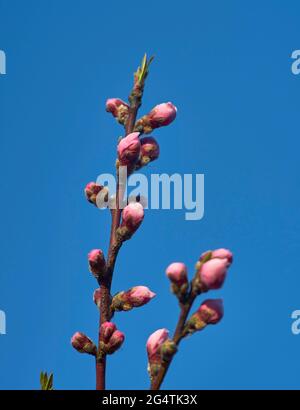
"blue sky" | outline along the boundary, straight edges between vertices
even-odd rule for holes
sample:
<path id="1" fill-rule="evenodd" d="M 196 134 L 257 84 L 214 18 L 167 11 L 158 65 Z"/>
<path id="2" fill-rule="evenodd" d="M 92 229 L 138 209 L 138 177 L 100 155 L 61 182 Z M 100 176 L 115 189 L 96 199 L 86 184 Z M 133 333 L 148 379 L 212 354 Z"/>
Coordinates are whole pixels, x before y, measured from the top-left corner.
<path id="1" fill-rule="evenodd" d="M 32 1 L 0 0 L 0 48 L 7 54 L 7 76 L 0 76 L 1 267 L 0 306 L 7 316 L 7 334 L 0 336 L 0 389 L 33 389 L 39 387 L 39 371 L 54 371 L 55 387 L 59 389 L 94 389 L 94 361 L 70 348 L 69 338 L 77 329 L 96 339 L 98 312 L 92 301 L 95 283 L 87 269 L 86 255 L 91 248 L 108 248 L 109 216 L 86 203 L 83 194 L 84 185 L 102 172 L 113 172 L 116 141 L 122 130 L 104 110 L 106 97 L 127 97 L 135 69 L 145 51 L 156 56 L 146 87 L 142 114 L 159 102 L 172 101 L 178 106 L 178 117 L 172 125 L 154 133 L 161 146 L 161 158 L 146 169 L 144 173 L 205 173 L 205 217 L 199 221 L 185 221 L 184 211 L 147 211 L 143 225 L 132 240 L 121 250 L 116 268 L 113 292 L 141 284 L 148 286 L 158 295 L 148 306 L 114 317 L 118 327 L 126 333 L 126 344 L 109 360 L 108 387 L 115 389 L 148 388 L 145 343 L 150 333 L 162 326 L 174 330 L 178 312 L 176 300 L 170 293 L 164 272 L 167 265 L 174 260 L 186 262 L 191 275 L 198 256 L 206 249 L 225 247 L 233 250 L 235 259 L 224 288 L 209 295 L 224 298 L 225 310 L 224 320 L 183 342 L 164 384 L 164 388 L 299 388 L 298 356 L 300 337 L 291 333 L 291 312 L 300 308 L 299 247 L 299 99 L 300 77 L 291 73 L 291 52 L 300 48 L 299 16 L 300 6 L 298 1 L 196 1 L 108 2 L 75 0 L 71 2 L 54 0 Z"/>

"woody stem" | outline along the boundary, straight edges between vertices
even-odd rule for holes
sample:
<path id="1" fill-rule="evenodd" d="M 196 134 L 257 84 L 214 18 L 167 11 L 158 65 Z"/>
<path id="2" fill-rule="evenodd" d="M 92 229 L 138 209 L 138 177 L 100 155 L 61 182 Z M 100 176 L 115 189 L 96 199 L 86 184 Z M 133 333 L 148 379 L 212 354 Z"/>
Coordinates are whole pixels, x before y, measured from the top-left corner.
<path id="1" fill-rule="evenodd" d="M 109 247 L 106 266 L 106 274 L 104 278 L 99 281 L 101 295 L 99 329 L 98 344 L 98 354 L 100 351 L 100 344 L 101 340 L 100 333 L 100 328 L 101 324 L 111 319 L 110 305 L 111 303 L 111 294 L 110 294 L 114 270 L 115 265 L 119 250 L 120 250 L 122 243 L 117 241 L 116 232 L 120 225 L 122 210 L 120 206 L 122 202 L 124 193 L 123 189 L 120 185 L 119 177 L 117 171 L 116 196 L 116 208 L 111 210 L 112 216 Z M 133 89 L 129 97 L 130 105 L 128 118 L 125 125 L 125 135 L 127 135 L 133 131 L 139 108 L 141 104 L 143 89 L 141 89 L 138 93 Z M 106 386 L 106 355 L 101 354 L 96 360 L 96 390 L 105 390 Z"/>
<path id="2" fill-rule="evenodd" d="M 179 308 L 181 308 L 179 317 L 175 331 L 172 340 L 176 345 L 178 347 L 183 337 L 183 332 L 186 322 L 188 316 L 191 308 L 196 297 L 196 294 L 191 294 L 186 303 L 181 303 Z M 151 382 L 150 390 L 159 390 L 162 384 L 167 373 L 171 363 L 174 357 L 174 354 L 169 361 L 163 361 L 161 365 L 160 369 L 156 377 L 155 376 Z"/>

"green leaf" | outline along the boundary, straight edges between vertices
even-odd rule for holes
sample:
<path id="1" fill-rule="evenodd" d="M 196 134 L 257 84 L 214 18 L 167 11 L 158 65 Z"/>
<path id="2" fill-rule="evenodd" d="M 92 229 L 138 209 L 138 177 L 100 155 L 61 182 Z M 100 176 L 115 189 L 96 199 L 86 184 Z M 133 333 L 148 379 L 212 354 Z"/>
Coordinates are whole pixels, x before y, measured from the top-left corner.
<path id="1" fill-rule="evenodd" d="M 41 372 L 40 377 L 41 390 L 53 390 L 53 374 L 51 373 L 48 378 L 48 376 L 47 372 Z"/>
<path id="2" fill-rule="evenodd" d="M 147 55 L 146 52 L 142 60 L 141 65 L 137 70 L 136 73 L 138 80 L 139 83 L 142 83 L 145 79 L 147 76 L 149 72 L 149 67 L 152 62 L 154 58 L 154 56 L 151 56 L 149 60 L 147 59 Z"/>

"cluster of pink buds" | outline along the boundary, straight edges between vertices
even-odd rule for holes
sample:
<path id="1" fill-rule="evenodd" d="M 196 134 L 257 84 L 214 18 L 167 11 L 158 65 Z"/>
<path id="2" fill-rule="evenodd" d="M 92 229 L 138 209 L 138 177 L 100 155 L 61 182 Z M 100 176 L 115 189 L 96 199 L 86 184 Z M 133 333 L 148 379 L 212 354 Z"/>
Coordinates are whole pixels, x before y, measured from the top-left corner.
<path id="1" fill-rule="evenodd" d="M 76 332 L 72 337 L 71 339 L 71 343 L 74 348 L 75 349 L 79 352 L 81 353 L 85 353 L 93 355 L 96 355 L 97 350 L 96 346 L 89 337 L 88 337 L 84 334 L 80 332 Z"/>
<path id="2" fill-rule="evenodd" d="M 111 98 L 106 101 L 106 111 L 111 113 L 117 120 L 120 124 L 125 124 L 128 117 L 129 109 L 129 105 L 120 99 L 118 98 Z"/>
<path id="3" fill-rule="evenodd" d="M 125 337 L 124 333 L 118 330 L 117 329 L 115 324 L 111 322 L 104 322 L 100 327 L 100 341 L 101 339 L 100 347 L 100 351 L 103 353 L 107 354 L 111 354 L 113 353 L 121 347 L 125 339 Z"/>
<path id="4" fill-rule="evenodd" d="M 142 167 L 155 160 L 159 157 L 159 146 L 156 140 L 152 137 L 146 137 L 140 138 L 140 132 L 134 132 L 129 134 L 125 137 L 121 139 L 118 145 L 117 152 L 118 150 L 118 166 L 126 166 L 128 174 L 133 172 L 133 171 Z"/>
<path id="5" fill-rule="evenodd" d="M 142 134 L 147 134 L 157 128 L 168 125 L 176 118 L 177 109 L 171 102 L 160 104 L 153 108 L 150 113 L 137 120 L 134 129 L 135 132 L 130 133 L 120 140 L 117 150 L 118 152 L 118 166 L 126 166 L 128 173 L 132 173 L 136 169 L 140 168 L 155 160 L 159 157 L 159 146 L 156 140 L 152 137 L 146 137 L 140 138 Z M 112 98 L 107 100 L 106 105 L 106 110 L 112 114 L 120 123 L 124 124 L 128 118 L 129 110 L 128 104 L 117 98 Z"/>
<path id="6" fill-rule="evenodd" d="M 89 268 L 91 272 L 96 278 L 100 279 L 103 275 L 105 272 L 106 264 L 104 255 L 101 249 L 95 249 L 89 252 L 88 256 Z"/>
<path id="7" fill-rule="evenodd" d="M 87 336 L 79 332 L 75 333 L 71 340 L 72 345 L 77 351 L 95 356 L 96 362 L 96 389 L 105 389 L 106 355 L 112 354 L 122 346 L 126 336 L 110 321 L 117 312 L 133 310 L 148 303 L 157 295 L 145 286 L 135 286 L 126 291 L 121 291 L 112 296 L 111 291 L 114 269 L 119 250 L 125 240 L 130 239 L 140 226 L 144 218 L 144 210 L 147 206 L 140 196 L 134 198 L 125 196 L 125 183 L 122 177 L 127 172 L 127 176 L 159 158 L 160 152 L 159 144 L 150 133 L 159 128 L 170 124 L 176 119 L 177 109 L 171 102 L 158 104 L 147 114 L 139 118 L 138 112 L 141 105 L 145 81 L 153 58 L 148 59 L 146 54 L 134 75 L 134 85 L 128 98 L 129 104 L 118 98 L 111 98 L 106 101 L 106 111 L 112 114 L 117 121 L 124 126 L 124 135 L 118 140 L 116 166 L 116 194 L 110 196 L 108 188 L 91 181 L 85 188 L 85 196 L 88 201 L 99 208 L 108 206 L 111 210 L 111 224 L 109 246 L 106 260 L 101 249 L 93 249 L 88 255 L 89 269 L 97 280 L 99 288 L 94 291 L 93 299 L 100 312 L 98 347 Z M 146 346 L 147 350 L 152 391 L 159 389 L 171 361 L 177 350 L 180 341 L 187 336 L 203 329 L 207 326 L 217 324 L 224 315 L 222 299 L 208 299 L 203 302 L 195 313 L 188 317 L 194 302 L 199 295 L 208 291 L 220 289 L 223 285 L 233 258 L 230 251 L 224 248 L 203 253 L 196 264 L 195 276 L 189 281 L 186 264 L 179 262 L 171 263 L 166 270 L 166 274 L 171 283 L 171 289 L 178 299 L 180 310 L 180 315 L 173 337 L 169 337 L 169 331 L 164 328 L 155 331 L 148 339 Z"/>
<path id="8" fill-rule="evenodd" d="M 233 258 L 232 253 L 228 250 L 223 248 L 212 251 L 208 251 L 202 254 L 196 265 L 196 272 L 193 280 L 189 283 L 186 264 L 179 262 L 175 262 L 169 265 L 166 270 L 166 274 L 171 283 L 171 289 L 178 299 L 183 312 L 187 309 L 185 314 L 186 318 L 195 299 L 200 293 L 221 288 L 224 282 L 228 269 L 232 262 Z M 167 329 L 160 329 L 154 332 L 149 338 L 146 345 L 147 349 L 149 366 L 149 371 L 152 383 L 160 371 L 164 362 L 170 361 L 177 350 L 178 342 L 183 338 L 195 332 L 203 329 L 208 325 L 212 325 L 216 324 L 222 319 L 224 312 L 222 299 L 207 299 L 201 305 L 197 311 L 177 327 L 173 340 L 169 338 L 169 333 Z"/>
<path id="9" fill-rule="evenodd" d="M 140 307 L 148 303 L 152 299 L 157 295 L 147 287 L 143 286 L 137 286 L 132 288 L 127 291 L 123 291 L 118 293 L 113 297 L 111 307 L 113 311 L 126 311 L 130 310 L 135 307 Z"/>

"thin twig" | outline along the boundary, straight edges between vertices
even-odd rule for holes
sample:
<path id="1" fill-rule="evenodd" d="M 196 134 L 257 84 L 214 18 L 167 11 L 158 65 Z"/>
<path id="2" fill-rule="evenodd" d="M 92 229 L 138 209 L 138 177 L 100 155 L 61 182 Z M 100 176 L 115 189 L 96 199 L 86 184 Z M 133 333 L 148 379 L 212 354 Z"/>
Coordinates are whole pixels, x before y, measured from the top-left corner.
<path id="1" fill-rule="evenodd" d="M 185 326 L 186 320 L 195 299 L 196 295 L 191 294 L 186 303 L 180 305 L 181 311 L 180 309 L 180 314 L 174 334 L 172 339 L 178 348 L 178 346 L 183 337 L 183 330 Z M 166 361 L 162 362 L 161 367 L 156 377 L 152 380 L 150 388 L 152 390 L 159 390 L 164 379 L 166 375 L 170 365 L 174 357 L 174 354 L 167 363 Z"/>

